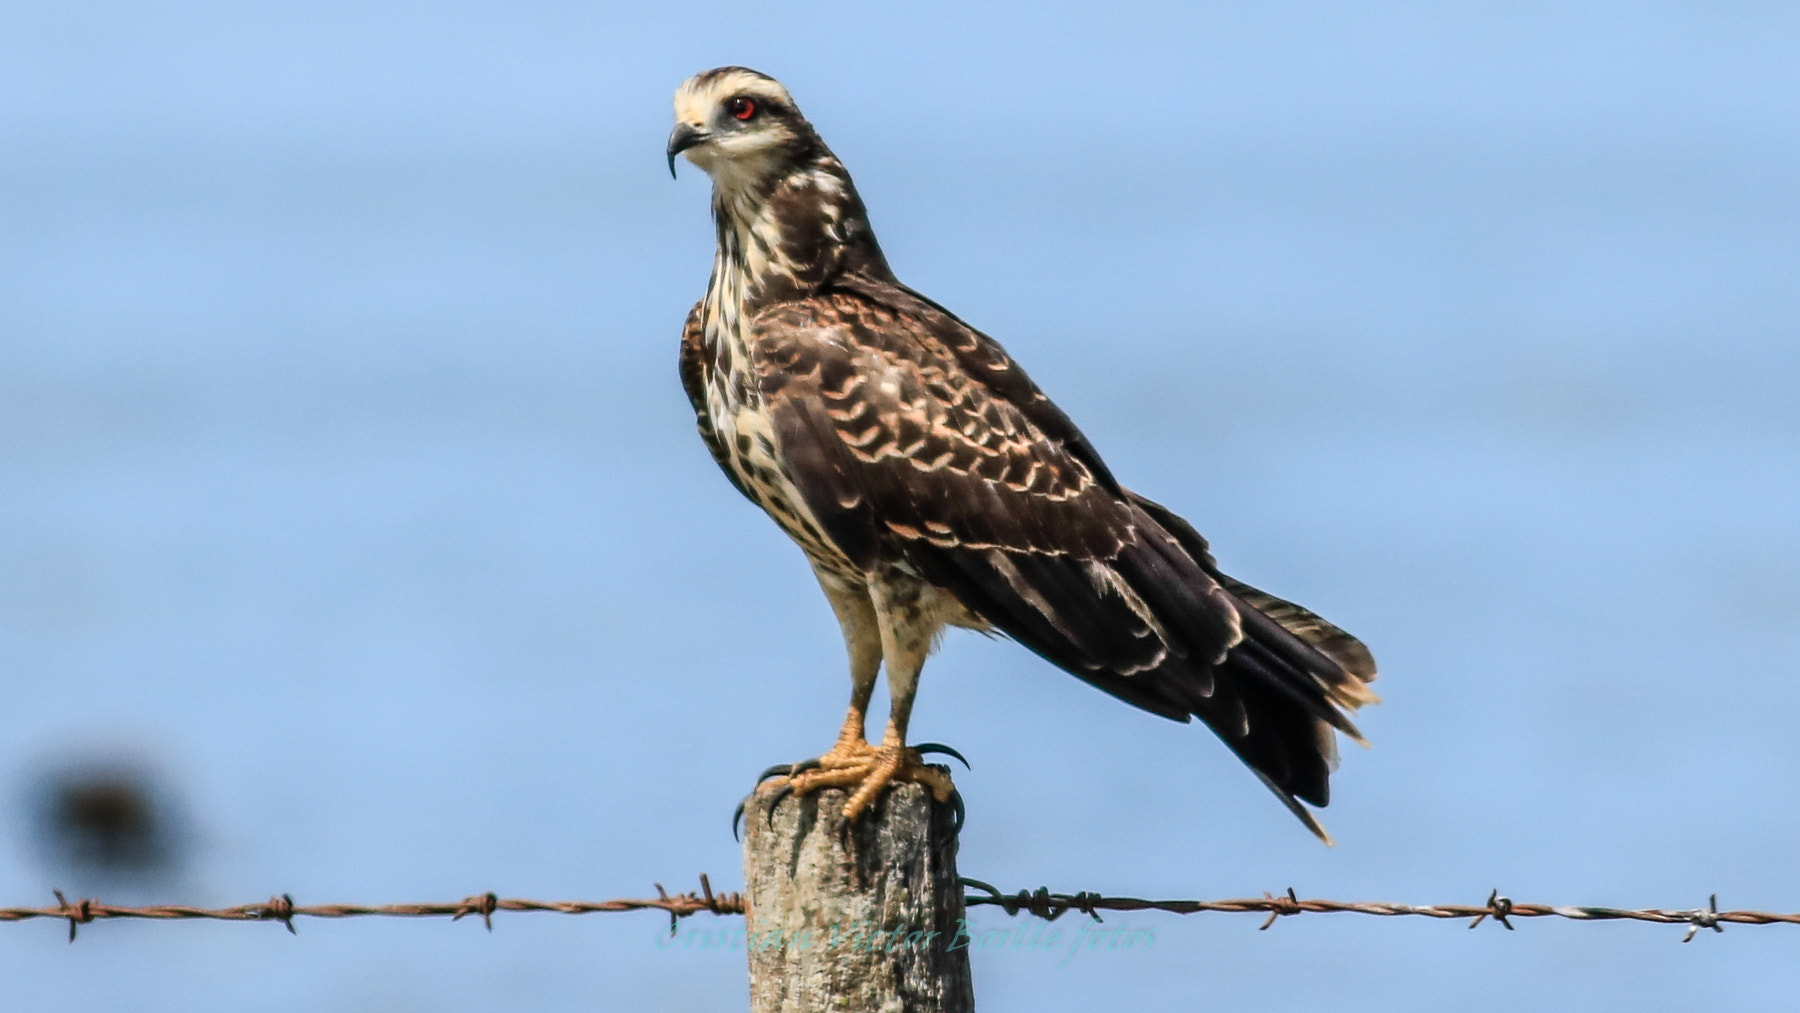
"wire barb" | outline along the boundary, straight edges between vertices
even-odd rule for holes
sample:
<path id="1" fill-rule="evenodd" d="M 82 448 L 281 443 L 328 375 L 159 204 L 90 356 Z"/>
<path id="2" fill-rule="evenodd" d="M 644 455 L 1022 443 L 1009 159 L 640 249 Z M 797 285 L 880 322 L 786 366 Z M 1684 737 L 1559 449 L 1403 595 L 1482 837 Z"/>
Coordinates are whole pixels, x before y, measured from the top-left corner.
<path id="1" fill-rule="evenodd" d="M 295 907 L 291 895 L 284 893 L 272 897 L 259 908 L 257 914 L 260 919 L 281 921 L 291 935 L 298 935 L 292 921 Z"/>
<path id="2" fill-rule="evenodd" d="M 1473 930 L 1487 917 L 1491 916 L 1509 931 L 1513 931 L 1514 927 L 1507 918 L 1513 913 L 1513 904 L 1511 899 L 1498 894 L 1497 887 L 1491 892 L 1486 904 L 1486 909 L 1479 914 L 1473 919 L 1468 927 Z"/>
<path id="3" fill-rule="evenodd" d="M 95 917 L 93 906 L 94 902 L 90 899 L 82 899 L 72 905 L 68 902 L 61 890 L 52 890 L 59 903 L 59 914 L 69 920 L 68 942 L 72 944 L 76 940 L 78 926 L 93 921 Z"/>
<path id="4" fill-rule="evenodd" d="M 669 915 L 669 933 L 671 938 L 675 938 L 677 934 L 677 928 L 679 916 L 671 909 Z M 655 883 L 654 885 L 659 897 L 665 904 L 671 900 L 661 883 Z"/>
<path id="5" fill-rule="evenodd" d="M 1047 921 L 1053 921 L 1072 909 L 1086 914 L 1098 922 L 1104 922 L 1096 909 L 1109 900 L 1098 893 L 1083 891 L 1073 894 L 1054 894 L 1042 886 L 1035 892 L 1023 890 L 1014 895 L 1004 895 L 993 886 L 982 881 L 963 877 L 958 880 L 962 885 L 986 891 L 990 896 L 982 898 L 967 897 L 964 902 L 971 906 L 982 904 L 998 904 L 1010 916 L 1016 916 L 1019 911 L 1023 910 Z"/>
<path id="6" fill-rule="evenodd" d="M 1682 940 L 1683 944 L 1690 942 L 1701 929 L 1708 928 L 1719 934 L 1725 930 L 1719 923 L 1720 919 L 1717 904 L 1717 894 L 1710 894 L 1708 909 L 1694 909 L 1688 913 L 1690 925 Z"/>
<path id="7" fill-rule="evenodd" d="M 1265 891 L 1264 896 L 1271 905 L 1269 916 L 1261 925 L 1258 931 L 1265 931 L 1271 927 L 1279 917 L 1290 915 L 1297 915 L 1303 911 L 1291 885 L 1287 890 L 1285 899 L 1277 898 Z"/>
<path id="8" fill-rule="evenodd" d="M 459 920 L 466 915 L 478 914 L 482 917 L 486 930 L 491 933 L 492 929 L 492 913 L 497 910 L 500 902 L 496 894 L 491 892 L 478 895 L 472 895 L 460 902 L 458 909 L 452 917 L 452 921 Z"/>

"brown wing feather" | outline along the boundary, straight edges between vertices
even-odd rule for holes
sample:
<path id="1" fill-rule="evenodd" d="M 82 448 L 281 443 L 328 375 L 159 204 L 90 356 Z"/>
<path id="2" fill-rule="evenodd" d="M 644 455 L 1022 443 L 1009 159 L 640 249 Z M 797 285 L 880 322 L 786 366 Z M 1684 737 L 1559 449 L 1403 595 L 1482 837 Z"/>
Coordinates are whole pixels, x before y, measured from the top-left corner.
<path id="1" fill-rule="evenodd" d="M 1041 390 L 993 338 L 968 325 L 938 303 L 902 284 L 854 276 L 842 280 L 840 284 L 872 305 L 880 305 L 916 321 L 920 329 L 936 335 L 960 368 L 996 395 L 1011 404 L 1045 436 L 1083 464 L 1100 484 L 1117 494 L 1123 491 L 1081 430 Z"/>
<path id="2" fill-rule="evenodd" d="M 1327 799 L 1333 725 L 1356 734 L 1325 688 L 1348 678 L 1333 661 L 1223 587 L 1201 541 L 1197 550 L 1149 511 L 1162 509 L 1119 489 L 1075 427 L 993 343 L 934 306 L 910 313 L 909 292 L 875 301 L 858 292 L 839 291 L 767 308 L 755 320 L 752 357 L 790 476 L 829 536 L 852 560 L 901 562 L 955 595 L 971 610 L 1053 663 L 1134 705 L 1180 721 L 1197 714 L 1312 826 L 1294 796 L 1322 805 Z"/>
<path id="3" fill-rule="evenodd" d="M 1380 700 L 1366 685 L 1377 677 L 1376 663 L 1367 647 L 1349 633 L 1303 607 L 1280 598 L 1222 573 L 1212 558 L 1206 542 L 1188 522 L 1165 507 L 1133 492 L 1127 495 L 1188 551 L 1242 606 L 1239 614 L 1254 615 L 1259 626 L 1273 623 L 1288 636 L 1267 632 L 1262 639 L 1280 646 L 1298 667 L 1312 674 L 1334 703 L 1352 709 Z"/>

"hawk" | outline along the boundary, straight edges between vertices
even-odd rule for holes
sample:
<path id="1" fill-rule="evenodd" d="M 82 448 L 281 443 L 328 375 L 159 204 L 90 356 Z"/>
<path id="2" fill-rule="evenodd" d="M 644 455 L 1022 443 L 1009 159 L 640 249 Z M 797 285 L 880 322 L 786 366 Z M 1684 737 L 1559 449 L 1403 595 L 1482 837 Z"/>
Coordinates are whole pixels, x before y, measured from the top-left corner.
<path id="1" fill-rule="evenodd" d="M 725 476 L 800 544 L 843 630 L 852 685 L 849 713 L 835 743 L 823 756 L 793 769 L 788 786 L 796 795 L 831 786 L 851 790 L 843 814 L 854 820 L 890 782 L 918 781 L 944 802 L 952 789 L 945 768 L 926 765 L 905 739 L 921 668 L 946 626 L 1003 634 L 1100 690 L 1157 715 L 1184 722 L 1198 716 L 1320 838 L 1330 840 L 1303 802 L 1325 807 L 1338 732 L 1363 741 L 1345 713 L 1372 701 L 1373 657 L 1359 641 L 1309 611 L 1228 577 L 1216 565 L 1205 541 L 1181 516 L 1121 486 L 1089 441 L 994 340 L 896 279 L 882 253 L 850 176 L 778 81 L 745 67 L 722 67 L 689 78 L 677 90 L 667 160 L 683 155 L 710 175 L 717 244 L 707 292 L 686 318 L 679 371 L 702 437 Z M 865 713 L 883 666 L 891 696 L 890 719 L 878 746 L 865 739 Z"/>

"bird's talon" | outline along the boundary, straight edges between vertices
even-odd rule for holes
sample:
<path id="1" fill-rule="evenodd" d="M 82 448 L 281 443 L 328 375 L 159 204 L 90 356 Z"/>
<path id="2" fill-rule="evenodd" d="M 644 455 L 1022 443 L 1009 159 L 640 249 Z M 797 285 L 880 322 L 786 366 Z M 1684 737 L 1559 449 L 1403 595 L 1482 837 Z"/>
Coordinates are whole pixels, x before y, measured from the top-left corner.
<path id="1" fill-rule="evenodd" d="M 766 824 L 772 831 L 774 815 L 778 806 L 785 798 L 794 793 L 794 786 L 791 781 L 787 784 L 783 785 L 772 794 L 767 804 L 766 819 Z"/>
<path id="2" fill-rule="evenodd" d="M 760 773 L 756 779 L 757 784 L 776 776 L 792 775 L 796 766 L 792 764 L 778 764 L 769 767 Z"/>
<path id="3" fill-rule="evenodd" d="M 920 744 L 913 747 L 914 751 L 922 755 L 935 754 L 947 755 L 962 763 L 965 768 L 972 770 L 972 767 L 964 756 L 958 751 L 944 744 L 932 742 Z"/>
<path id="4" fill-rule="evenodd" d="M 915 783 L 924 786 L 938 804 L 949 801 L 954 791 L 948 765 L 924 763 L 921 752 L 946 753 L 967 765 L 966 759 L 950 747 L 931 742 L 918 749 L 906 747 L 897 735 L 892 735 L 878 748 L 862 740 L 843 738 L 830 750 L 819 758 L 768 768 L 762 779 L 775 778 L 771 791 L 765 792 L 759 787 L 753 798 L 767 807 L 767 824 L 772 827 L 775 809 L 789 796 L 803 797 L 828 788 L 845 789 L 849 796 L 841 811 L 845 820 L 853 822 L 878 801 L 887 787 L 899 783 Z"/>

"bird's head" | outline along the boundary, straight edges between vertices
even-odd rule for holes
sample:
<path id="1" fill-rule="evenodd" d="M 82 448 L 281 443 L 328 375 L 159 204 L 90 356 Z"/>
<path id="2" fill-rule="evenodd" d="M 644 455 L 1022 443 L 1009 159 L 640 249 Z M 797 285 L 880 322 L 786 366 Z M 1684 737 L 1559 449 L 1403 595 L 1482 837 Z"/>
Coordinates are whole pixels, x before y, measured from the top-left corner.
<path id="1" fill-rule="evenodd" d="M 800 113 L 785 88 L 771 77 L 743 67 L 723 67 L 697 74 L 681 84 L 674 97 L 675 125 L 666 148 L 672 176 L 677 155 L 682 154 L 714 178 L 715 185 L 728 190 L 746 189 L 786 175 L 821 148 L 816 132 Z"/>

